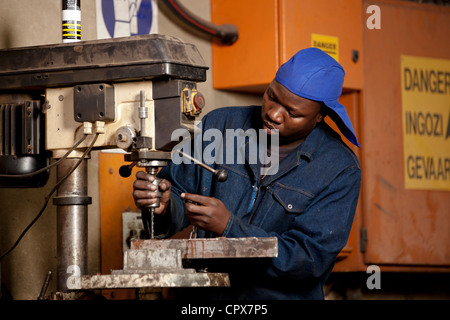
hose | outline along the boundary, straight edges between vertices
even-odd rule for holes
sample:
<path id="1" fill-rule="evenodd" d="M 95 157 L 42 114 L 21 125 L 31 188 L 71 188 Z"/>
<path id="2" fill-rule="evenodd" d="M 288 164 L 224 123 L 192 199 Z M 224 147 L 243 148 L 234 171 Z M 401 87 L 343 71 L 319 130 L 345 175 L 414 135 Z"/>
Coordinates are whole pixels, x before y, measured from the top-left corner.
<path id="1" fill-rule="evenodd" d="M 180 4 L 178 0 L 161 0 L 163 4 L 181 20 L 194 28 L 202 33 L 213 37 L 219 40 L 222 44 L 227 45 L 231 45 L 237 41 L 238 37 L 238 29 L 235 25 L 229 24 L 224 24 L 220 26 L 217 25 L 198 17 L 185 8 L 184 6 Z"/>

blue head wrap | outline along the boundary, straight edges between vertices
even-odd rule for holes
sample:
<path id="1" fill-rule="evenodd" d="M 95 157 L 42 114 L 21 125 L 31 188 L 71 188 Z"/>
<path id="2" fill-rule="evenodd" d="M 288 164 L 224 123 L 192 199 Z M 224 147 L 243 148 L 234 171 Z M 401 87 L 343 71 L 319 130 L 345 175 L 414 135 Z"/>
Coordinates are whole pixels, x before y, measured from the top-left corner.
<path id="1" fill-rule="evenodd" d="M 276 80 L 290 91 L 295 94 L 304 98 L 316 101 L 323 102 L 329 109 L 329 116 L 336 124 L 343 135 L 356 146 L 360 147 L 350 120 L 345 107 L 337 101 L 341 95 L 345 72 L 341 65 L 333 58 L 321 50 L 316 48 L 307 48 L 298 52 L 288 61 L 279 68 L 276 74 Z"/>

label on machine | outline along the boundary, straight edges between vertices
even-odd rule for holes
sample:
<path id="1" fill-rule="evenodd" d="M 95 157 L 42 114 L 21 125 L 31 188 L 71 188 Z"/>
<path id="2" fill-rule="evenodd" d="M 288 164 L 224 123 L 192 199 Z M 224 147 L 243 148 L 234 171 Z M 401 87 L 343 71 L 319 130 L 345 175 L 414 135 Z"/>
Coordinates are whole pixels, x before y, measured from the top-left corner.
<path id="1" fill-rule="evenodd" d="M 402 114 L 403 131 L 404 165 L 405 188 L 410 189 L 439 190 L 450 190 L 450 64 L 450 60 L 407 56 L 401 56 Z"/>

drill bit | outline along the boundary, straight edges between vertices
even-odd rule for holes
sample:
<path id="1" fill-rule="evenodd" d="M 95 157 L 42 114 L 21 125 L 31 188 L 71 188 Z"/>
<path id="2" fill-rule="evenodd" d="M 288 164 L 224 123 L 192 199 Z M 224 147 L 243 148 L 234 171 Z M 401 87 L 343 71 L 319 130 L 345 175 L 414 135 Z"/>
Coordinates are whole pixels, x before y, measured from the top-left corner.
<path id="1" fill-rule="evenodd" d="M 155 177 L 154 178 L 153 182 L 151 183 L 156 186 L 157 200 L 154 204 L 148 206 L 150 214 L 150 226 L 149 230 L 151 239 L 154 239 L 154 219 L 155 209 L 159 207 L 160 205 L 160 199 L 162 195 L 161 191 L 159 189 L 159 184 L 161 180 L 157 177 L 156 176 L 156 175 L 158 171 L 158 167 L 154 167 L 152 166 L 150 167 L 146 167 L 146 172 Z"/>

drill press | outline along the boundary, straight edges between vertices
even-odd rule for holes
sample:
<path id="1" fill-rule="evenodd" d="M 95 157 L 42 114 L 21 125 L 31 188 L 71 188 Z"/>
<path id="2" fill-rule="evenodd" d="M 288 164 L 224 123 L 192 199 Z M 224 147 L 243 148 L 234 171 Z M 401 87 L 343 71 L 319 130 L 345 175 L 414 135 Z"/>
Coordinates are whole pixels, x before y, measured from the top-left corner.
<path id="1" fill-rule="evenodd" d="M 176 38 L 155 34 L 142 36 L 0 50 L 0 105 L 2 124 L 0 163 L 0 174 L 17 176 L 11 179 L 3 178 L 0 187 L 8 187 L 13 180 L 16 187 L 40 186 L 41 179 L 31 179 L 25 175 L 45 168 L 51 159 L 65 159 L 58 166 L 58 191 L 53 203 L 57 206 L 58 292 L 92 289 L 191 286 L 230 286 L 227 274 L 200 273 L 183 267 L 181 261 L 190 257 L 273 257 L 277 255 L 277 239 L 187 239 L 179 241 L 151 239 L 132 243 L 132 248 L 124 254 L 124 270 L 114 270 L 110 275 L 87 275 L 87 206 L 92 202 L 87 193 L 86 151 L 120 147 L 126 151 L 125 160 L 132 163 L 120 169 L 125 174 L 135 165 L 154 175 L 171 160 L 172 149 L 178 142 L 171 139 L 172 133 L 179 128 L 192 130 L 194 120 L 204 106 L 204 97 L 197 91 L 196 84 L 205 81 L 207 67 L 195 46 L 183 42 Z M 66 180 L 65 177 L 79 160 L 83 162 Z M 153 239 L 152 213 L 148 225 Z M 224 172 L 215 172 L 220 179 L 224 178 Z M 158 204 L 150 208 L 150 214 Z M 156 177 L 155 186 L 160 183 Z"/>

